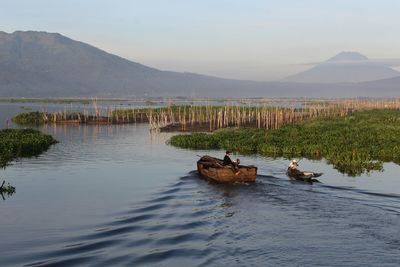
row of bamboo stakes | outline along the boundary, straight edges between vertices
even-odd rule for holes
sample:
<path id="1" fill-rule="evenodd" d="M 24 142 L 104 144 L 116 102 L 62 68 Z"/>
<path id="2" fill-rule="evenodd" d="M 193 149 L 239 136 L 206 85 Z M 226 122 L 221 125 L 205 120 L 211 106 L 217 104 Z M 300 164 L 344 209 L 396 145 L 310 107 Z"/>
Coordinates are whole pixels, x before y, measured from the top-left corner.
<path id="1" fill-rule="evenodd" d="M 243 102 L 221 106 L 201 105 L 175 106 L 171 105 L 167 107 L 155 108 L 136 108 L 132 109 L 100 108 L 97 103 L 97 99 L 93 98 L 93 112 L 88 111 L 69 113 L 65 110 L 61 112 L 49 113 L 43 112 L 43 120 L 54 123 L 67 122 L 88 123 L 89 121 L 93 123 L 116 124 L 129 123 L 148 122 L 151 130 L 158 130 L 166 126 L 175 125 L 183 131 L 195 128 L 212 131 L 216 129 L 230 127 L 252 127 L 270 129 L 277 129 L 286 124 L 292 124 L 319 117 L 341 117 L 345 116 L 351 112 L 378 109 L 383 109 L 400 110 L 400 99 L 372 100 L 359 100 L 355 99 L 347 100 L 306 101 L 302 102 L 295 101 L 286 103 L 286 106 L 271 106 L 266 103 L 262 105 L 252 106 L 252 104 Z"/>
<path id="2" fill-rule="evenodd" d="M 286 124 L 292 124 L 319 117 L 341 117 L 345 116 L 351 112 L 378 109 L 383 109 L 400 110 L 400 99 L 393 99 L 391 100 L 344 100 L 321 102 L 313 102 L 305 103 L 299 107 L 285 107 L 257 106 L 256 107 L 235 105 L 228 105 L 219 107 L 213 106 L 188 106 L 178 107 L 178 111 L 173 112 L 171 108 L 166 108 L 156 112 L 149 110 L 148 115 L 150 128 L 157 130 L 172 124 L 178 124 L 184 132 L 187 128 L 203 128 L 207 127 L 210 131 L 221 128 L 232 127 L 252 127 L 270 129 L 277 129 Z"/>

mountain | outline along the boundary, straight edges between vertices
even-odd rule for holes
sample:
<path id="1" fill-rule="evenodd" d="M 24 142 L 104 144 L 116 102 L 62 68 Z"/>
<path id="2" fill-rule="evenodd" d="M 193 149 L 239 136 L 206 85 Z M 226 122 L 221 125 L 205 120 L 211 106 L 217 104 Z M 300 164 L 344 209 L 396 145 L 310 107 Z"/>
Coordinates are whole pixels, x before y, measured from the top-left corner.
<path id="1" fill-rule="evenodd" d="M 191 97 L 209 95 L 246 95 L 246 91 L 251 91 L 247 95 L 264 94 L 265 83 L 224 79 L 189 73 L 182 73 L 167 71 L 163 71 L 121 58 L 84 43 L 76 41 L 56 33 L 37 32 L 31 31 L 26 32 L 18 31 L 11 34 L 0 32 L 0 96 L 5 97 L 23 96 L 27 97 L 90 96 L 184 96 Z"/>
<path id="2" fill-rule="evenodd" d="M 345 83 L 349 82 L 353 83 L 370 81 L 400 76 L 400 72 L 399 72 L 379 63 L 369 61 L 367 57 L 357 52 L 342 52 L 322 63 L 318 64 L 312 68 L 303 72 L 288 77 L 283 80 L 287 82 L 310 83 Z"/>
<path id="3" fill-rule="evenodd" d="M 327 62 L 350 61 L 366 61 L 369 59 L 365 56 L 358 52 L 348 52 L 344 51 L 327 60 Z"/>
<path id="4" fill-rule="evenodd" d="M 395 78 L 391 78 L 373 81 L 365 82 L 358 84 L 359 87 L 362 88 L 365 94 L 370 94 L 373 92 L 379 92 L 379 97 L 399 97 L 400 95 L 400 77 L 393 77 Z"/>
<path id="5" fill-rule="evenodd" d="M 289 97 L 293 98 L 306 97 L 310 98 L 325 97 L 362 97 L 400 96 L 400 90 L 396 89 L 397 80 L 393 81 L 378 81 L 374 83 L 341 84 L 325 83 L 261 82 L 226 79 L 190 73 L 183 73 L 168 71 L 163 71 L 121 58 L 84 43 L 76 41 L 57 33 L 52 33 L 28 31 L 26 32 L 18 31 L 13 33 L 0 32 L 0 97 L 72 97 L 87 96 L 110 97 L 206 97 L 237 98 L 260 97 Z M 329 65 L 359 62 L 369 61 L 361 55 L 342 53 L 331 59 Z"/>

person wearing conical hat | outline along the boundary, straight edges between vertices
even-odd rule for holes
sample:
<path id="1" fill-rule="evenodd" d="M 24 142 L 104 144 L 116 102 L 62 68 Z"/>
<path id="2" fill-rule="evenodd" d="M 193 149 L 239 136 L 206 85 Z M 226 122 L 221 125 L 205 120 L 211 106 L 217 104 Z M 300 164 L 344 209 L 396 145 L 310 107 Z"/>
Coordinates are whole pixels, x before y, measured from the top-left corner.
<path id="1" fill-rule="evenodd" d="M 298 168 L 298 161 L 294 159 L 293 159 L 289 165 L 287 171 L 289 173 L 292 175 L 298 176 L 302 176 L 303 175 L 303 171 L 302 173 Z"/>

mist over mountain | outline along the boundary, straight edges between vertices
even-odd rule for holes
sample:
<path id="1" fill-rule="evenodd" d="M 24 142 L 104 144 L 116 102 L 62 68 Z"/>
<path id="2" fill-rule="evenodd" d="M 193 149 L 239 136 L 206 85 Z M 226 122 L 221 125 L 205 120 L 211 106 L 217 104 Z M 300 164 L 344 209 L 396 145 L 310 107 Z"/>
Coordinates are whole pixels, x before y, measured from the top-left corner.
<path id="1" fill-rule="evenodd" d="M 190 73 L 183 73 L 168 71 L 163 71 L 121 58 L 84 43 L 70 39 L 57 33 L 36 32 L 32 31 L 24 32 L 18 31 L 10 34 L 0 31 L 0 97 L 73 97 L 78 96 L 121 97 L 174 97 L 178 96 L 189 97 L 221 97 L 225 98 L 256 97 L 352 97 L 365 96 L 372 97 L 385 95 L 383 85 L 379 91 L 372 89 L 376 84 L 363 83 L 351 85 L 327 83 L 323 78 L 318 82 L 309 83 L 277 82 L 261 82 L 226 79 Z M 361 62 L 365 59 L 361 55 L 351 54 L 340 54 L 329 60 L 333 65 L 343 61 Z M 400 96 L 398 92 L 390 87 L 390 96 Z M 332 73 L 332 65 L 325 72 L 326 80 Z M 398 72 L 392 71 L 392 75 L 400 76 Z"/>
<path id="2" fill-rule="evenodd" d="M 397 71 L 385 65 L 374 62 L 370 62 L 367 57 L 357 52 L 342 52 L 322 63 L 318 64 L 312 68 L 303 72 L 288 77 L 283 80 L 287 82 L 310 83 L 353 83 L 370 81 L 395 77 L 400 76 L 400 72 Z"/>

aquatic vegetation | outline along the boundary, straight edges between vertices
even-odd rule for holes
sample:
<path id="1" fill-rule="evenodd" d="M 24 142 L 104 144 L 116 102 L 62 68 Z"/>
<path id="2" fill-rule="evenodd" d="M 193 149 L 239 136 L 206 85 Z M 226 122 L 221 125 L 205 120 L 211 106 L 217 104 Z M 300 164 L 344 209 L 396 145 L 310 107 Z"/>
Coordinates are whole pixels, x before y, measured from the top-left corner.
<path id="1" fill-rule="evenodd" d="M 318 118 L 292 125 L 286 125 L 278 129 L 231 128 L 219 129 L 211 134 L 201 133 L 196 133 L 188 135 L 177 135 L 168 140 L 170 144 L 181 148 L 202 149 L 227 149 L 243 153 L 255 153 L 272 157 L 305 157 L 311 159 L 319 159 L 324 158 L 339 171 L 351 176 L 355 176 L 373 170 L 382 170 L 383 162 L 394 162 L 400 165 L 400 111 L 392 110 L 372 110 L 361 112 L 355 112 L 343 117 L 332 117 Z"/>
<path id="2" fill-rule="evenodd" d="M 3 181 L 0 186 L 0 194 L 4 201 L 5 199 L 4 195 L 10 196 L 14 194 L 16 191 L 15 187 L 11 185 L 9 184 L 11 183 L 7 183 L 5 186 L 5 181 Z"/>
<path id="3" fill-rule="evenodd" d="M 36 156 L 47 150 L 51 145 L 58 142 L 50 135 L 44 134 L 39 131 L 31 129 L 4 129 L 0 131 L 0 168 L 4 168 L 13 160 L 23 157 L 29 157 Z"/>
<path id="4" fill-rule="evenodd" d="M 123 118 L 128 122 L 136 120 L 139 114 L 144 114 L 148 121 L 151 129 L 166 131 L 213 131 L 217 129 L 229 127 L 246 127 L 270 129 L 278 129 L 284 125 L 297 123 L 314 118 L 327 117 L 341 117 L 346 116 L 349 112 L 370 110 L 375 109 L 391 109 L 396 110 L 400 109 L 400 99 L 376 100 L 303 100 L 296 99 L 286 100 L 288 102 L 274 102 L 269 99 L 251 99 L 232 102 L 224 102 L 225 105 L 208 105 L 210 104 L 179 106 L 171 105 L 167 107 L 141 109 L 117 110 L 113 112 L 113 115 L 117 115 Z"/>
<path id="5" fill-rule="evenodd" d="M 44 124 L 49 116 L 49 114 L 47 113 L 36 111 L 31 112 L 21 113 L 14 117 L 12 119 L 13 122 L 20 125 L 30 125 L 32 126 L 37 125 L 35 126 L 40 125 Z"/>
<path id="6" fill-rule="evenodd" d="M 153 107 L 126 109 L 118 109 L 99 107 L 97 103 L 97 98 L 92 98 L 93 108 L 90 112 L 86 110 L 82 112 L 72 112 L 62 111 L 53 113 L 39 112 L 24 113 L 15 117 L 13 121 L 22 125 L 33 125 L 49 123 L 107 124 L 144 123 L 149 123 L 150 129 L 166 131 L 213 131 L 217 129 L 231 127 L 246 127 L 270 129 L 278 129 L 284 125 L 297 123 L 314 118 L 329 117 L 344 117 L 350 112 L 377 109 L 400 109 L 400 99 L 378 100 L 342 100 L 338 101 L 304 100 L 291 100 L 284 104 L 278 101 L 274 102 L 270 100 L 244 100 L 240 102 L 222 102 L 226 105 L 209 105 L 208 101 L 198 105 L 179 105 L 170 102 L 168 107 Z"/>
<path id="7" fill-rule="evenodd" d="M 36 130 L 30 129 L 4 129 L 0 131 L 0 168 L 5 168 L 12 161 L 19 158 L 24 157 L 29 157 L 36 156 L 47 150 L 51 145 L 57 143 L 57 142 L 52 136 L 44 134 Z M 0 187 L 0 194 L 4 201 L 5 198 L 4 195 L 10 196 L 15 193 L 15 187 L 9 184 L 5 185 L 5 181 L 3 181 Z"/>
<path id="8" fill-rule="evenodd" d="M 91 115 L 87 112 L 58 112 L 50 113 L 35 111 L 33 112 L 21 113 L 11 119 L 13 122 L 20 125 L 31 126 L 37 126 L 51 123 L 58 124 L 66 124 L 70 123 L 81 124 L 122 124 L 127 123 L 148 122 L 147 111 L 137 110 L 139 111 L 133 111 L 128 112 L 124 111 L 110 111 L 102 115 L 100 111 L 96 111 L 96 115 Z"/>

